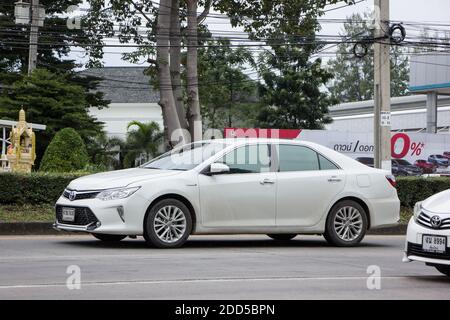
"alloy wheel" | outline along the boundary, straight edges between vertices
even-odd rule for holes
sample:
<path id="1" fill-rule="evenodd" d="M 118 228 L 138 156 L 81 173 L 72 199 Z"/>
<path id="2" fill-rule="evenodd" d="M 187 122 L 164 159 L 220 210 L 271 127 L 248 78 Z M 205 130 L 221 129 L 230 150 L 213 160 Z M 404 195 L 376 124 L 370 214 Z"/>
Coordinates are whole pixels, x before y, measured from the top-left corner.
<path id="1" fill-rule="evenodd" d="M 340 208 L 336 214 L 333 225 L 336 233 L 339 238 L 345 241 L 352 241 L 359 237 L 363 229 L 363 222 L 362 215 L 360 211 L 354 207 L 350 206 L 345 206 Z"/>
<path id="2" fill-rule="evenodd" d="M 187 225 L 185 213 L 181 209 L 176 206 L 172 205 L 167 205 L 160 208 L 155 215 L 154 219 L 153 224 L 154 231 L 160 241 L 167 243 L 172 243 L 176 242 L 182 238 L 185 234 Z"/>

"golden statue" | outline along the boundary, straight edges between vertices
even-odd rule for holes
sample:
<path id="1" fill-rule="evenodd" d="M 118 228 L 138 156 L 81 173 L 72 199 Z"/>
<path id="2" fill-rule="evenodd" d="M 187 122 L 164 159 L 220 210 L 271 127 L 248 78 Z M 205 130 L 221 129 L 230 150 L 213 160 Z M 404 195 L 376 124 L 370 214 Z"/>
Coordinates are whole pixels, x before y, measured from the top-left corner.
<path id="1" fill-rule="evenodd" d="M 7 156 L 11 170 L 14 172 L 21 172 L 30 173 L 36 157 L 35 150 L 35 135 L 31 128 L 26 121 L 25 112 L 22 108 L 19 113 L 19 120 L 17 124 L 13 126 L 10 135 L 10 141 L 11 143 L 7 151 Z"/>

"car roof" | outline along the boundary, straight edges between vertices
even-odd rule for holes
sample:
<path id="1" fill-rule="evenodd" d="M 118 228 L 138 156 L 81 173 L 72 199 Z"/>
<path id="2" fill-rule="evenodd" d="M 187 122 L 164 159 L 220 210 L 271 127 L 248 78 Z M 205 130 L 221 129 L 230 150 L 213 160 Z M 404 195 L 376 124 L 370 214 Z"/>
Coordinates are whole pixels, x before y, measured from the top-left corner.
<path id="1" fill-rule="evenodd" d="M 233 145 L 231 144 L 253 143 L 291 143 L 295 144 L 302 143 L 308 144 L 313 142 L 303 141 L 305 140 L 288 139 L 266 138 L 225 138 L 221 139 L 213 139 L 198 141 L 196 142 L 215 143 L 223 143 Z"/>
<path id="2" fill-rule="evenodd" d="M 207 143 L 221 143 L 225 144 L 229 147 L 234 146 L 238 146 L 250 143 L 284 144 L 297 145 L 309 147 L 313 149 L 323 155 L 330 158 L 335 162 L 342 168 L 347 169 L 360 169 L 368 170 L 369 167 L 345 155 L 334 150 L 319 144 L 313 142 L 297 139 L 285 139 L 263 138 L 227 138 L 225 139 L 217 139 L 197 141 L 198 143 L 202 142 Z"/>

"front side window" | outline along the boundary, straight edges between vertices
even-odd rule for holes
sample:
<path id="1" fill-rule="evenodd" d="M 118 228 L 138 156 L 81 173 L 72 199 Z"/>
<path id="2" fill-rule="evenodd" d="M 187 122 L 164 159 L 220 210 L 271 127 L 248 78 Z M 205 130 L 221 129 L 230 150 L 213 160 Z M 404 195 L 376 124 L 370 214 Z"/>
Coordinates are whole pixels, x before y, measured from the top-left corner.
<path id="1" fill-rule="evenodd" d="M 268 145 L 264 144 L 258 144 L 254 145 L 247 145 L 239 147 L 226 154 L 223 158 L 216 162 L 225 163 L 230 169 L 230 174 L 245 173 L 253 173 L 270 172 L 270 153 Z"/>

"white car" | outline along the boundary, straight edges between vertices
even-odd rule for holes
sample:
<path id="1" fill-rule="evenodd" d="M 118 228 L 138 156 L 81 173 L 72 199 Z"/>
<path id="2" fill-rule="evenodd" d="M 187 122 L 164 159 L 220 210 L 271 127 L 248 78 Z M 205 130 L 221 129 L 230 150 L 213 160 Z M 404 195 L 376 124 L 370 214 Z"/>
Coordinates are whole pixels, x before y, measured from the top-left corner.
<path id="1" fill-rule="evenodd" d="M 437 270 L 450 277 L 450 249 L 449 245 L 450 233 L 450 189 L 434 195 L 421 202 L 416 203 L 414 210 L 414 216 L 410 219 L 407 230 L 407 235 L 404 262 L 417 261 L 425 262 L 427 265 L 436 267 Z"/>
<path id="2" fill-rule="evenodd" d="M 73 180 L 56 203 L 56 220 L 54 227 L 61 230 L 90 232 L 98 239 L 106 241 L 117 241 L 129 236 L 143 236 L 149 245 L 166 248 L 182 246 L 190 234 L 267 234 L 275 240 L 289 240 L 300 234 L 323 234 L 330 243 L 340 246 L 352 246 L 362 241 L 367 229 L 393 225 L 398 222 L 400 205 L 396 190 L 394 177 L 385 171 L 368 167 L 344 155 L 317 144 L 294 140 L 256 139 L 226 139 L 195 142 L 175 149 L 137 168 L 94 174 Z"/>

